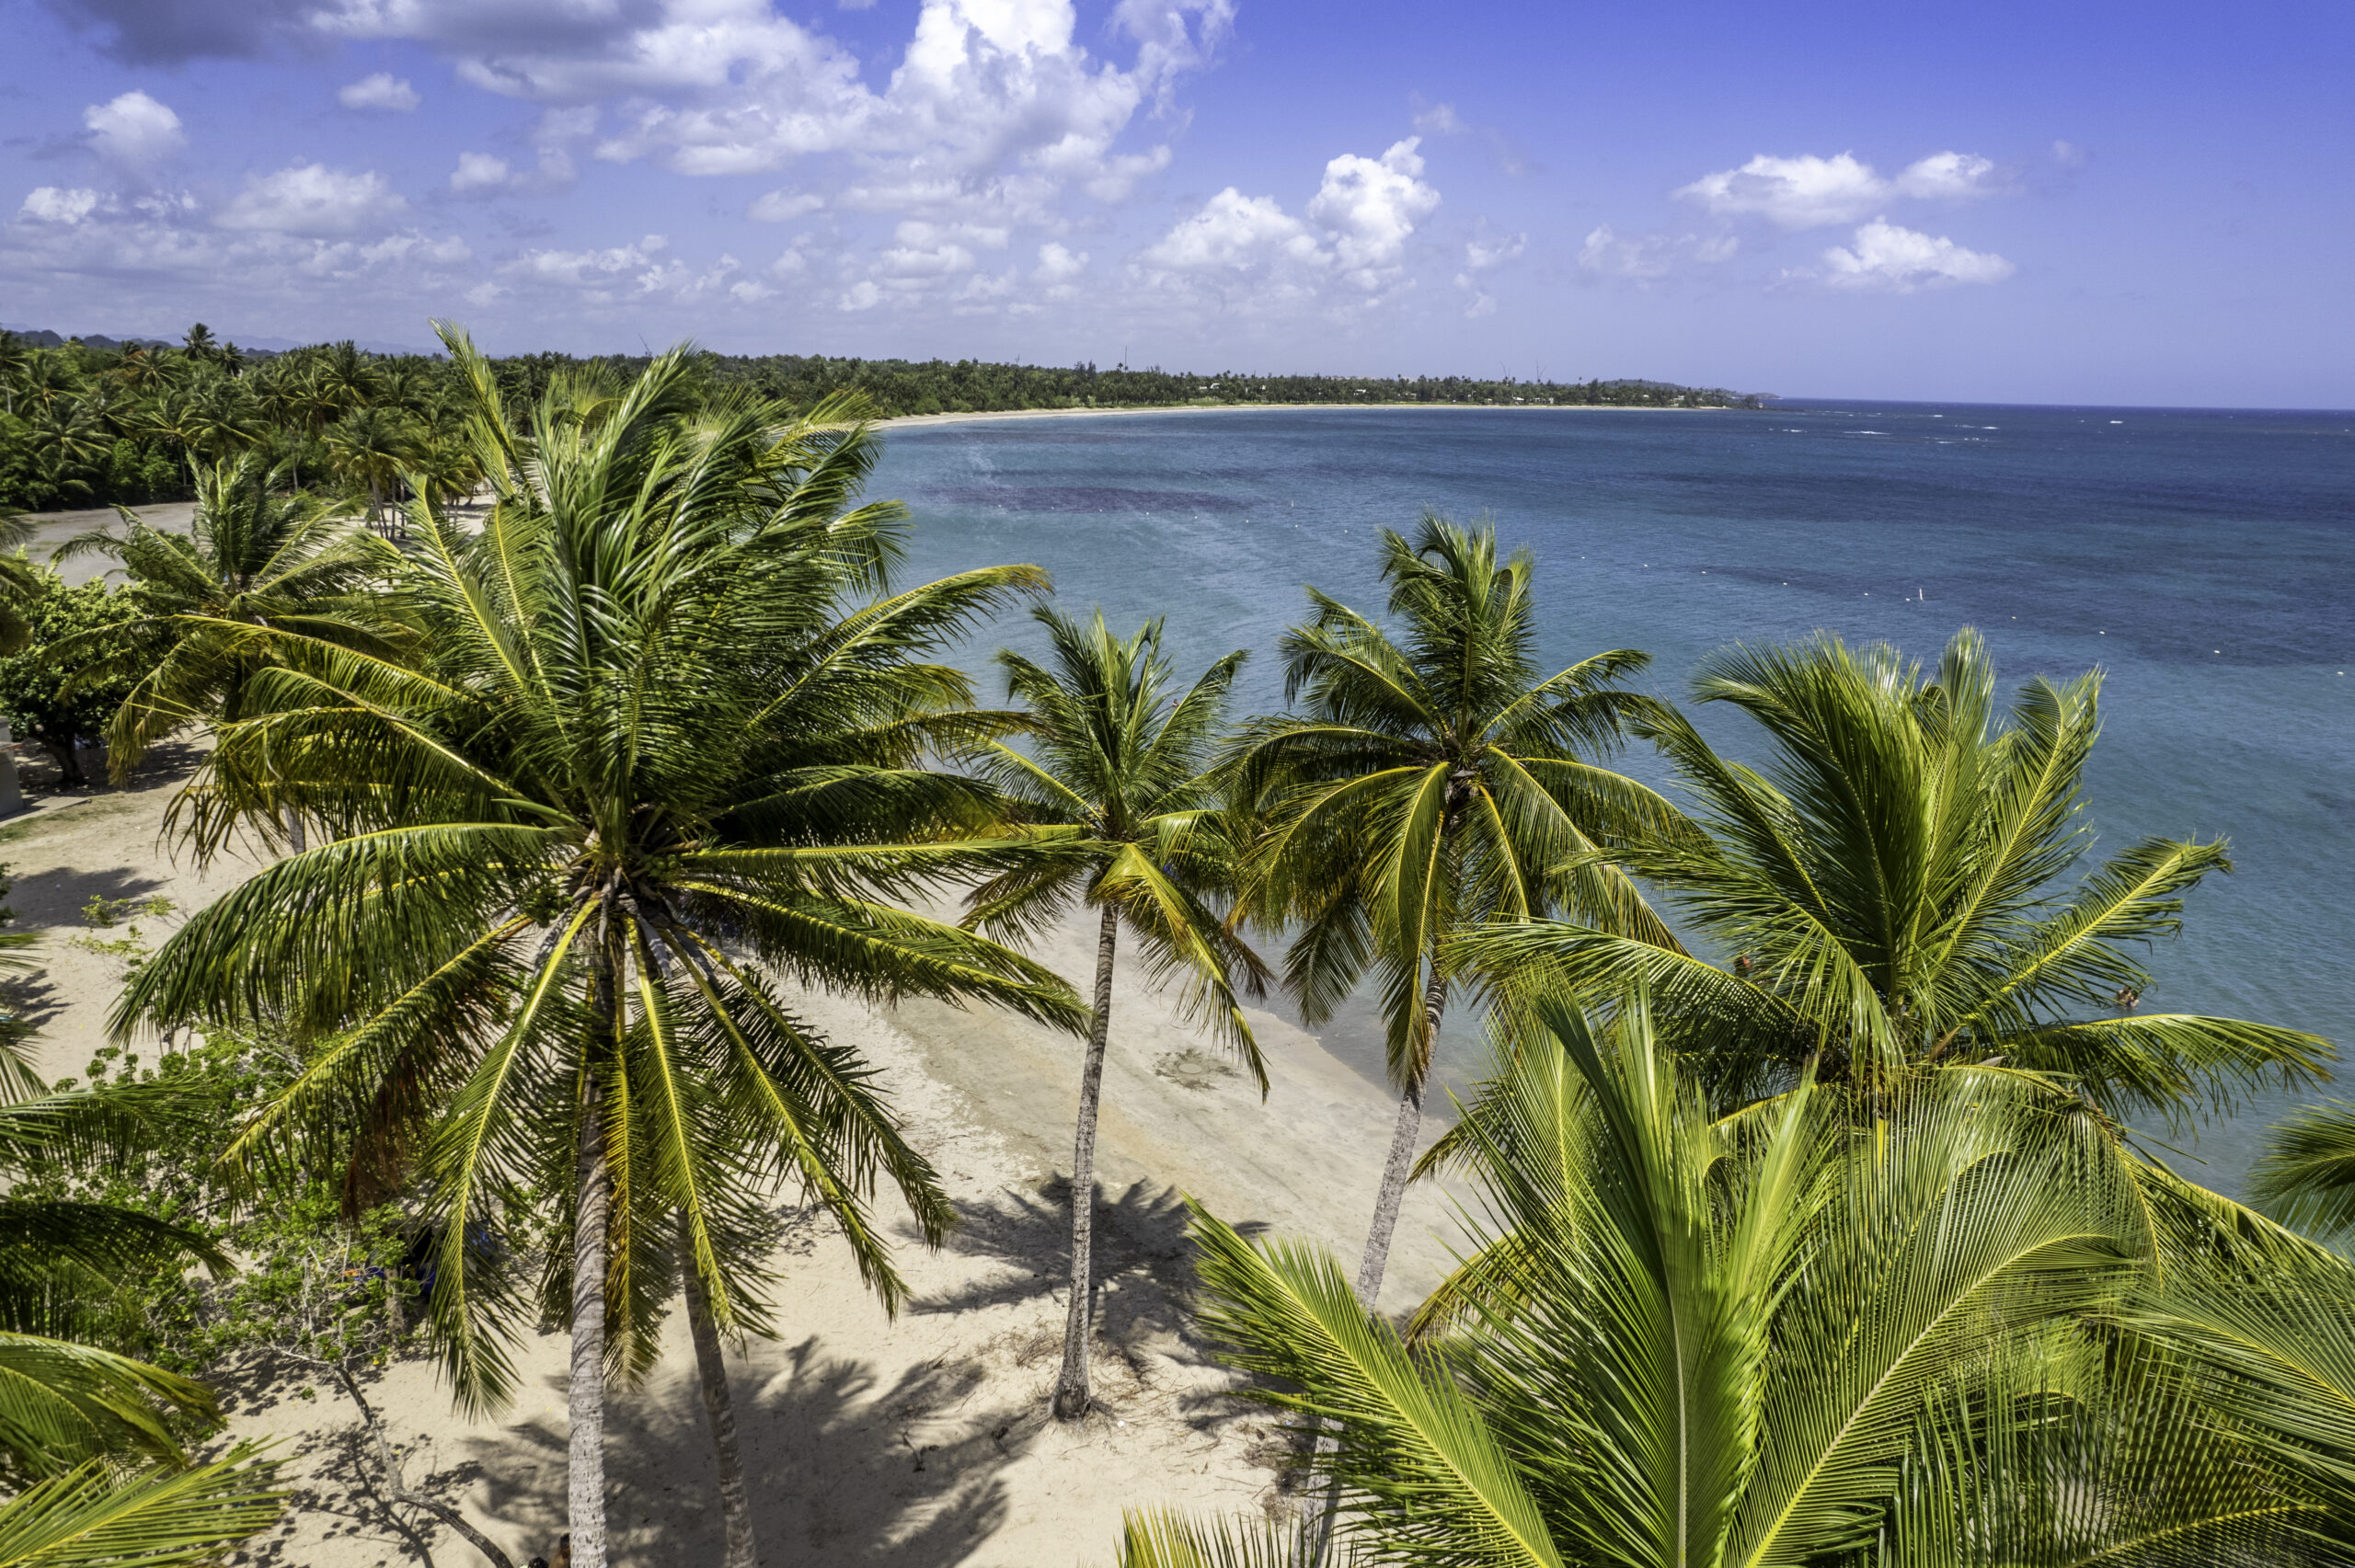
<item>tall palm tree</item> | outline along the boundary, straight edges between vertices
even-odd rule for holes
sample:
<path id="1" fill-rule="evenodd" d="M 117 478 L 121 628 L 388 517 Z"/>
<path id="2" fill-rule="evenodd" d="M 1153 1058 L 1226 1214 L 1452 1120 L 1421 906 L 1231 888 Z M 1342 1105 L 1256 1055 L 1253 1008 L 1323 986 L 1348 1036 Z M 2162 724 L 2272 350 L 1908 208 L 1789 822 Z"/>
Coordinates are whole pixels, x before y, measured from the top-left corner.
<path id="1" fill-rule="evenodd" d="M 1229 765 L 1240 807 L 1269 823 L 1256 843 L 1248 912 L 1267 926 L 1298 930 L 1286 957 L 1285 982 L 1310 1023 L 1322 1023 L 1372 967 L 1378 975 L 1390 1082 L 1399 1097 L 1394 1133 L 1357 1281 L 1364 1300 L 1376 1299 L 1415 1150 L 1431 1052 L 1453 983 L 1441 957 L 1450 938 L 1483 921 L 1524 920 L 1557 910 L 1672 944 L 1624 874 L 1594 854 L 1600 847 L 1673 830 L 1678 816 L 1659 795 L 1591 760 L 1619 745 L 1627 720 L 1651 705 L 1618 684 L 1648 661 L 1636 650 L 1605 651 L 1545 677 L 1534 661 L 1538 625 L 1532 556 L 1523 549 L 1500 561 L 1492 529 L 1467 530 L 1427 515 L 1412 538 L 1384 530 L 1381 564 L 1399 635 L 1312 588 L 1313 618 L 1284 635 L 1288 698 L 1305 711 L 1252 722 Z"/>
<path id="2" fill-rule="evenodd" d="M 1040 859 L 985 882 L 971 894 L 970 926 L 1017 938 L 1067 917 L 1076 903 L 1100 911 L 1091 1023 L 1083 1061 L 1073 1170 L 1071 1275 L 1063 1357 L 1052 1401 L 1058 1419 L 1080 1420 L 1089 1409 L 1095 1145 L 1119 934 L 1125 925 L 1154 974 L 1184 976 L 1186 1013 L 1241 1057 L 1265 1094 L 1265 1067 L 1235 992 L 1262 993 L 1266 967 L 1223 924 L 1212 900 L 1232 889 L 1236 861 L 1210 779 L 1229 688 L 1246 655 L 1238 650 L 1214 662 L 1182 696 L 1175 694 L 1157 619 L 1124 639 L 1109 631 L 1100 612 L 1084 624 L 1042 606 L 1032 612 L 1050 638 L 1051 658 L 1043 665 L 1009 649 L 999 653 L 1011 697 L 1026 706 L 1028 755 L 994 741 L 980 755 L 983 773 L 1009 802 Z"/>
<path id="3" fill-rule="evenodd" d="M 1754 1568 L 1775 1564 L 2298 1562 L 2328 1502 L 2315 1478 L 2279 1461 L 2254 1425 L 2211 1414 L 2175 1354 L 2117 1323 L 2147 1270 L 2134 1179 L 2110 1143 L 2016 1076 L 1983 1070 L 1913 1075 L 1860 1120 L 1854 1097 L 1806 1077 L 1775 1104 L 1722 1120 L 1637 1001 L 1605 1033 L 1558 1002 L 1538 1008 L 1545 1027 L 1508 1060 L 1488 1099 L 1500 1112 L 1466 1150 L 1473 1256 L 1510 1245 L 1518 1255 L 1499 1288 L 1476 1293 L 1421 1355 L 1353 1296 L 1329 1256 L 1281 1242 L 1254 1246 L 1209 1216 L 1198 1218 L 1209 1330 L 1274 1404 L 1339 1430 L 1329 1467 L 1344 1491 L 1345 1541 L 1383 1562 Z M 1305 1546 L 1210 1524 L 1134 1519 L 1126 1568 L 1214 1562 L 1221 1540 L 1306 1568 Z"/>
<path id="4" fill-rule="evenodd" d="M 312 1106 L 344 1108 L 357 1202 L 414 1170 L 442 1228 L 429 1310 L 463 1404 L 478 1409 L 508 1397 L 519 1298 L 495 1239 L 532 1189 L 560 1196 L 537 1292 L 542 1310 L 571 1324 L 569 1516 L 575 1568 L 605 1563 L 603 1422 L 606 1377 L 641 1373 L 658 1353 L 659 1311 L 682 1273 L 719 1468 L 730 1568 L 752 1562 L 751 1519 L 718 1336 L 766 1329 L 764 1192 L 793 1179 L 829 1208 L 888 1308 L 904 1293 L 868 1205 L 879 1173 L 904 1197 L 928 1242 L 951 1217 L 930 1164 L 904 1141 L 869 1067 L 796 1018 L 775 977 L 862 995 L 993 1001 L 1078 1033 L 1086 1016 L 1066 986 L 1015 952 L 890 904 L 986 860 L 959 835 L 1003 841 L 982 785 L 924 769 L 927 750 L 964 749 L 992 731 L 962 677 L 924 657 L 987 610 L 1043 584 L 1035 567 L 990 567 L 878 598 L 898 509 L 853 504 L 877 450 L 846 403 L 796 422 L 772 405 L 686 396 L 687 350 L 670 352 L 591 417 L 560 383 L 524 422 L 510 420 L 488 364 L 454 327 L 442 331 L 474 396 L 473 430 L 497 499 L 473 534 L 419 501 L 411 550 L 377 545 L 419 636 L 415 658 L 396 660 L 273 626 L 240 634 L 267 661 L 176 818 L 207 853 L 241 822 L 291 809 L 339 824 L 345 836 L 277 863 L 192 919 L 138 972 L 114 1025 L 276 1015 L 319 1042 L 303 1078 L 240 1136 L 237 1158 L 304 1134 Z"/>
<path id="5" fill-rule="evenodd" d="M 1868 1083 L 1915 1064 L 2003 1066 L 2063 1082 L 2110 1112 L 2179 1115 L 2202 1097 L 2215 1104 L 2264 1082 L 2311 1082 L 2331 1054 L 2323 1039 L 2282 1027 L 2137 1007 L 2153 979 L 2133 949 L 2177 932 L 2183 896 L 2211 872 L 2230 870 L 2224 843 L 2145 838 L 2068 885 L 2093 846 L 2080 784 L 2098 727 L 2098 672 L 2063 683 L 2031 680 L 1999 720 L 1994 664 L 1974 631 L 1953 638 L 1932 677 L 1883 645 L 1854 651 L 1828 635 L 1784 647 L 1732 647 L 1704 661 L 1694 684 L 1698 701 L 1733 704 L 1765 730 L 1774 760 L 1763 770 L 1724 761 L 1682 715 L 1662 709 L 1645 724 L 1698 803 L 1703 833 L 1629 843 L 1614 859 L 1668 899 L 1682 927 L 1706 937 L 1723 963 L 1652 934 L 1574 921 L 1538 921 L 1486 932 L 1461 945 L 1459 959 L 1499 979 L 1600 1000 L 1635 982 L 1648 987 L 1667 1027 L 1706 1042 L 1710 1077 L 1730 1101 L 1775 1090 L 1813 1060 L 1822 1077 Z"/>
<path id="6" fill-rule="evenodd" d="M 96 531 L 62 543 L 52 559 L 95 553 L 121 562 L 133 588 L 142 618 L 108 635 L 129 638 L 123 658 L 144 670 L 108 727 L 109 773 L 119 784 L 155 741 L 184 727 L 232 718 L 262 656 L 247 635 L 252 628 L 269 626 L 385 651 L 394 628 L 359 597 L 384 563 L 369 552 L 342 508 L 300 494 L 276 494 L 281 473 L 250 452 L 229 462 L 198 466 L 196 507 L 187 533 L 152 527 L 129 509 L 119 508 L 124 532 Z"/>

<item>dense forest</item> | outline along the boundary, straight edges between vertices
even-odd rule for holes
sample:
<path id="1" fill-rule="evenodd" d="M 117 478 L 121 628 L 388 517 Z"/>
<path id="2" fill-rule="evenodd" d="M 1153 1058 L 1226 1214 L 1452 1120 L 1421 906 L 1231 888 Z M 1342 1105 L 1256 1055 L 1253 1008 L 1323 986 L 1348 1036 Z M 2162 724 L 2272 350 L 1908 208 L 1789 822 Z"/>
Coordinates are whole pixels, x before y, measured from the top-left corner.
<path id="1" fill-rule="evenodd" d="M 199 324 L 179 343 L 0 332 L 0 508 L 40 510 L 186 498 L 192 465 L 254 450 L 311 487 L 329 486 L 374 511 L 412 475 L 446 487 L 468 484 L 470 458 L 454 434 L 460 387 L 450 361 L 439 356 L 373 354 L 347 340 L 275 353 L 243 350 Z M 861 394 L 879 417 L 1032 409 L 1167 407 L 1252 404 L 1411 404 L 1757 407 L 1759 398 L 1637 379 L 1568 383 L 1503 379 L 1203 373 L 1081 363 L 1065 369 L 987 362 L 709 354 L 699 360 L 699 375 L 802 408 L 842 392 Z M 644 355 L 591 358 L 543 352 L 492 361 L 500 387 L 511 399 L 535 395 L 558 375 L 584 370 L 634 378 L 649 363 Z"/>

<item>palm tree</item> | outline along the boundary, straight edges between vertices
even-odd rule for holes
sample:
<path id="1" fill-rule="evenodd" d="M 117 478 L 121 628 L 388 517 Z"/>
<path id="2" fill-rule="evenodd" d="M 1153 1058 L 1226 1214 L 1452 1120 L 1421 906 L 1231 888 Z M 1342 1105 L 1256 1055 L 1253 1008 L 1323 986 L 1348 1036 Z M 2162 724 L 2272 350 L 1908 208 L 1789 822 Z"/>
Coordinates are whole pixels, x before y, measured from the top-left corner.
<path id="1" fill-rule="evenodd" d="M 347 414 L 325 430 L 325 441 L 330 457 L 348 480 L 361 485 L 366 490 L 369 522 L 382 524 L 387 500 L 423 452 L 415 424 L 398 410 L 364 405 Z"/>
<path id="2" fill-rule="evenodd" d="M 1500 1112 L 1465 1149 L 1472 1257 L 1512 1255 L 1418 1354 L 1354 1295 L 1330 1256 L 1282 1242 L 1254 1246 L 1208 1215 L 1197 1218 L 1209 1330 L 1268 1402 L 1340 1433 L 1328 1467 L 1344 1492 L 1347 1543 L 1384 1562 L 1742 1568 L 1800 1562 L 2063 1563 L 2298 1561 L 2326 1502 L 2313 1478 L 2277 1461 L 2254 1426 L 2211 1414 L 2172 1352 L 2117 1323 L 2144 1269 L 2135 1180 L 2110 1143 L 2016 1076 L 1982 1070 L 1913 1075 L 1860 1120 L 1854 1097 L 1807 1077 L 1776 1103 L 1721 1120 L 1636 999 L 1605 1033 L 1559 1002 L 1540 1005 L 1543 1028 L 1505 1061 L 1488 1098 Z M 1126 1568 L 1225 1561 L 1308 1563 L 1307 1544 L 1237 1527 L 1132 1519 Z"/>
<path id="3" fill-rule="evenodd" d="M 1213 760 L 1228 692 L 1245 653 L 1219 658 L 1182 696 L 1174 696 L 1157 619 L 1125 639 L 1113 635 L 1099 612 L 1085 625 L 1042 606 L 1032 612 L 1048 635 L 1052 658 L 1044 665 L 1007 649 L 998 654 L 1011 697 L 1027 706 L 1030 756 L 994 741 L 982 755 L 982 772 L 1008 801 L 1040 858 L 976 887 L 968 923 L 996 934 L 1019 936 L 1064 919 L 1077 902 L 1100 911 L 1093 1011 L 1082 1071 L 1072 1180 L 1071 1277 L 1063 1357 L 1051 1404 L 1059 1420 L 1080 1420 L 1089 1410 L 1095 1144 L 1118 938 L 1124 924 L 1156 976 L 1181 972 L 1187 980 L 1186 1011 L 1242 1058 L 1265 1094 L 1265 1065 L 1235 991 L 1239 982 L 1253 996 L 1263 992 L 1266 968 L 1206 900 L 1232 888 L 1235 862 L 1206 772 Z"/>
<path id="4" fill-rule="evenodd" d="M 981 785 L 922 767 L 927 750 L 966 749 L 994 727 L 968 708 L 970 683 L 923 656 L 995 605 L 1043 585 L 1035 567 L 988 567 L 877 599 L 898 509 L 852 503 L 877 454 L 870 430 L 838 402 L 796 422 L 771 404 L 690 399 L 685 349 L 663 356 L 618 397 L 580 399 L 560 382 L 519 427 L 469 340 L 442 329 L 474 396 L 473 429 L 496 498 L 478 532 L 464 533 L 421 499 L 410 552 L 375 544 L 419 638 L 413 659 L 393 659 L 275 626 L 239 634 L 267 661 L 175 819 L 207 854 L 242 822 L 292 809 L 339 825 L 345 836 L 281 861 L 190 920 L 137 974 L 114 1026 L 275 1015 L 320 1042 L 302 1079 L 240 1135 L 233 1158 L 304 1135 L 315 1108 L 338 1107 L 361 1129 L 350 1161 L 357 1202 L 414 1171 L 442 1228 L 429 1310 L 463 1404 L 480 1409 L 508 1397 L 519 1298 L 496 1240 L 533 1190 L 560 1196 L 537 1291 L 541 1311 L 571 1324 L 569 1516 L 575 1568 L 606 1562 L 602 1435 L 605 1380 L 651 1365 L 661 1307 L 683 1274 L 718 1463 L 731 1568 L 752 1562 L 752 1528 L 719 1335 L 764 1331 L 765 1188 L 791 1178 L 830 1209 L 887 1308 L 904 1294 L 868 1206 L 879 1173 L 905 1198 L 927 1242 L 952 1217 L 928 1162 L 903 1140 L 869 1067 L 796 1018 L 773 976 L 862 995 L 993 1001 L 1078 1033 L 1086 1016 L 1066 986 L 1015 952 L 889 904 L 989 861 L 959 835 L 1004 841 Z"/>
<path id="5" fill-rule="evenodd" d="M 1626 877 L 1594 853 L 1600 846 L 1672 830 L 1677 813 L 1655 794 L 1590 760 L 1617 746 L 1628 718 L 1651 707 L 1618 683 L 1648 662 L 1643 653 L 1614 649 L 1541 678 L 1535 660 L 1534 560 L 1523 550 L 1500 562 L 1492 529 L 1467 530 L 1427 515 L 1412 540 L 1384 530 L 1381 565 L 1401 637 L 1312 588 L 1313 620 L 1286 633 L 1287 695 L 1306 712 L 1249 725 L 1230 765 L 1237 801 L 1269 823 L 1256 845 L 1248 913 L 1269 926 L 1298 928 L 1286 959 L 1285 982 L 1310 1023 L 1323 1023 L 1371 967 L 1378 972 L 1389 1078 L 1400 1099 L 1392 1142 L 1357 1280 L 1362 1299 L 1376 1299 L 1417 1141 L 1431 1050 L 1453 983 L 1441 956 L 1451 938 L 1482 921 L 1524 920 L 1557 910 L 1672 944 Z"/>
<path id="6" fill-rule="evenodd" d="M 1756 720 L 1775 745 L 1764 771 L 1723 761 L 1682 715 L 1660 710 L 1646 725 L 1699 804 L 1705 833 L 1627 844 L 1615 862 L 1668 898 L 1680 922 L 1731 958 L 1721 965 L 1654 934 L 1540 920 L 1482 933 L 1462 944 L 1460 960 L 1499 978 L 1600 1001 L 1635 982 L 1648 988 L 1667 1026 L 1707 1042 L 1709 1076 L 1729 1101 L 1774 1091 L 1814 1060 L 1823 1078 L 1870 1083 L 1916 1064 L 2003 1066 L 2064 1083 L 2115 1115 L 2149 1110 L 2175 1116 L 2201 1095 L 2217 1104 L 2269 1080 L 2290 1084 L 2321 1075 L 2330 1047 L 2317 1036 L 2269 1025 L 2135 1007 L 2152 978 L 2131 949 L 2178 931 L 2182 896 L 2211 872 L 2230 870 L 2224 843 L 2146 838 L 2064 887 L 2092 847 L 2079 787 L 2098 726 L 2098 672 L 2063 683 L 2031 680 L 1998 723 L 1995 670 L 1981 637 L 1967 629 L 1952 639 L 1933 679 L 1885 646 L 1855 650 L 1826 635 L 1786 647 L 1727 649 L 1704 662 L 1694 684 L 1699 701 L 1729 703 Z"/>
<path id="7" fill-rule="evenodd" d="M 127 636 L 132 647 L 122 657 L 144 670 L 108 727 L 109 771 L 119 784 L 155 741 L 190 724 L 214 724 L 236 715 L 243 692 L 260 663 L 248 631 L 265 626 L 385 651 L 390 627 L 356 599 L 382 563 L 369 555 L 342 509 L 305 496 L 275 494 L 281 475 L 255 453 L 197 469 L 197 503 L 188 533 L 153 528 L 128 509 L 120 509 L 125 532 L 95 531 L 64 542 L 52 559 L 88 553 L 107 555 L 123 564 L 143 615 L 126 628 L 109 628 L 109 637 Z"/>

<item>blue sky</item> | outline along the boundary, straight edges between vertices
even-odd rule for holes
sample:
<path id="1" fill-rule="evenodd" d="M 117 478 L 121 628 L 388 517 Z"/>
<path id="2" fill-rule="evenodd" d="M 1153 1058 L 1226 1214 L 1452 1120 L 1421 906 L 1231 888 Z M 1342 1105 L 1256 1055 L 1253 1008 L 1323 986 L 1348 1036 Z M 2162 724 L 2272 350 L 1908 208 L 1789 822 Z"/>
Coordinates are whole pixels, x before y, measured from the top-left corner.
<path id="1" fill-rule="evenodd" d="M 428 316 L 459 318 L 493 349 L 613 349 L 691 337 L 718 349 L 1330 371 L 1650 376 L 1792 395 L 2338 407 L 2355 406 L 2355 7 L 2345 5 L 1722 6 L 1332 4 L 1302 0 L 0 0 L 0 319 L 66 331 L 176 335 L 199 317 L 232 338 L 429 342 Z"/>

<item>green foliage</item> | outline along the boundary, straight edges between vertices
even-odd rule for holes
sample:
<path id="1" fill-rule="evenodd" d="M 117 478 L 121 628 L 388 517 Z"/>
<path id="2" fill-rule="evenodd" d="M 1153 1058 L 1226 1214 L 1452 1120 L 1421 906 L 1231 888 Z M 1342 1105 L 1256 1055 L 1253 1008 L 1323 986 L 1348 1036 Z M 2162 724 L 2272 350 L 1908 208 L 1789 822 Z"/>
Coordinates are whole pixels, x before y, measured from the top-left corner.
<path id="1" fill-rule="evenodd" d="M 2142 1331 L 2132 1307 L 2160 1281 L 2131 1163 L 2030 1084 L 1980 1070 L 1912 1075 L 1868 1110 L 1809 1080 L 1752 1113 L 1719 1120 L 1700 1081 L 1679 1069 L 1638 1001 L 1606 1033 L 1559 1004 L 1499 1064 L 1488 1118 L 1465 1150 L 1470 1253 L 1417 1345 L 1366 1310 L 1320 1250 L 1247 1242 L 1206 1214 L 1197 1218 L 1208 1329 L 1264 1400 L 1338 1434 L 1316 1466 L 1339 1484 L 1345 1539 L 1382 1562 L 1686 1565 L 2300 1562 L 2329 1501 L 2313 1476 L 2280 1463 L 2261 1424 L 2228 1406 L 2177 1345 Z M 1132 1550 L 1131 1568 L 1186 1560 Z"/>
<path id="2" fill-rule="evenodd" d="M 2330 1047 L 2308 1033 L 2229 1019 L 2140 1010 L 2152 980 L 2138 951 L 2178 932 L 2184 894 L 2229 864 L 2223 843 L 2146 839 L 2085 870 L 2093 841 L 2080 786 L 2098 727 L 2098 673 L 2061 683 L 2033 679 L 2000 715 L 1995 670 L 1982 639 L 1965 629 L 1930 673 L 1882 645 L 1854 651 L 1825 635 L 1791 647 L 1729 648 L 1704 661 L 1694 692 L 1745 713 L 1773 743 L 1772 761 L 1757 770 L 1723 760 L 1681 714 L 1658 709 L 1646 725 L 1697 802 L 1701 832 L 1628 844 L 1597 861 L 1620 866 L 1664 894 L 1682 921 L 1732 960 L 1717 965 L 1657 933 L 1624 932 L 1574 920 L 1503 927 L 1466 941 L 1455 956 L 1511 989 L 1603 1001 L 1634 983 L 1648 986 L 1666 1016 L 1707 1041 L 1709 1076 L 1729 1102 L 1786 1086 L 1810 1059 L 1826 1078 L 1868 1083 L 1918 1063 L 1996 1065 L 2038 1076 L 2120 1115 L 2222 1106 L 2259 1085 L 2309 1082 L 2324 1071 Z"/>
<path id="3" fill-rule="evenodd" d="M 1053 659 L 1046 666 L 1006 649 L 998 655 L 1011 696 L 1024 704 L 1027 750 L 988 741 L 977 756 L 982 773 L 1008 804 L 1035 853 L 1028 863 L 981 883 L 970 896 L 968 923 L 993 934 L 1021 938 L 1049 929 L 1078 905 L 1119 910 L 1122 926 L 1143 945 L 1150 973 L 1183 980 L 1181 1013 L 1238 1055 L 1265 1094 L 1267 1071 L 1236 993 L 1262 994 L 1268 971 L 1258 956 L 1225 926 L 1221 907 L 1238 885 L 1239 859 L 1210 773 L 1223 732 L 1226 694 L 1245 656 L 1239 651 L 1218 660 L 1183 694 L 1174 694 L 1157 620 L 1126 639 L 1114 636 L 1100 615 L 1083 624 L 1042 606 L 1032 613 L 1048 631 Z"/>
<path id="4" fill-rule="evenodd" d="M 1303 712 L 1252 721 L 1239 738 L 1228 770 L 1242 807 L 1259 825 L 1248 910 L 1262 924 L 1295 933 L 1284 979 L 1310 1021 L 1322 1021 L 1371 969 L 1376 974 L 1392 1082 L 1418 1092 L 1427 1071 L 1447 977 L 1440 963 L 1443 944 L 1482 921 L 1522 921 L 1559 909 L 1668 940 L 1630 880 L 1592 853 L 1600 846 L 1679 832 L 1677 812 L 1653 793 L 1597 763 L 1651 705 L 1621 684 L 1648 662 L 1635 650 L 1604 651 L 1547 677 L 1535 664 L 1534 561 L 1524 549 L 1500 561 L 1493 529 L 1466 530 L 1428 515 L 1413 538 L 1384 530 L 1381 548 L 1396 633 L 1312 588 L 1313 619 L 1283 635 L 1288 692 Z"/>
<path id="5" fill-rule="evenodd" d="M 256 1449 L 242 1446 L 220 1460 L 192 1468 L 156 1466 L 133 1471 L 102 1459 L 39 1483 L 0 1506 L 0 1568 L 201 1568 L 278 1521 L 287 1494 L 272 1487 L 274 1466 L 255 1460 Z"/>
<path id="6" fill-rule="evenodd" d="M 92 553 L 117 560 L 131 581 L 127 597 L 139 614 L 132 625 L 56 649 L 56 662 L 83 665 L 82 683 L 110 692 L 132 677 L 106 728 L 110 773 L 118 783 L 157 739 L 186 726 L 212 724 L 236 712 L 247 684 L 269 657 L 251 644 L 254 628 L 275 626 L 381 654 L 400 635 L 379 601 L 367 591 L 380 565 L 369 555 L 344 509 L 297 490 L 281 494 L 282 475 L 251 453 L 197 469 L 197 504 L 187 532 L 153 528 L 126 512 L 122 532 L 100 529 L 61 544 L 54 559 Z"/>
<path id="7" fill-rule="evenodd" d="M 28 1190 L 51 1197 L 134 1211 L 186 1231 L 240 1265 L 236 1273 L 193 1279 L 176 1256 L 162 1253 L 129 1263 L 82 1300 L 82 1332 L 91 1341 L 192 1377 L 218 1373 L 249 1358 L 279 1358 L 278 1370 L 377 1362 L 395 1352 L 413 1318 L 420 1284 L 404 1265 L 419 1233 L 396 1204 L 379 1204 L 345 1218 L 345 1168 L 284 1162 L 239 1174 L 221 1163 L 237 1127 L 296 1082 L 303 1065 L 299 1055 L 267 1037 L 215 1029 L 201 1040 L 148 1061 L 120 1046 L 102 1046 L 87 1067 L 87 1090 L 144 1109 L 140 1137 L 116 1159 L 97 1169 L 45 1173 Z"/>
<path id="8" fill-rule="evenodd" d="M 54 572 L 42 570 L 26 613 L 31 642 L 20 651 L 0 657 L 0 707 L 18 738 L 38 741 L 58 764 L 63 783 L 74 787 L 86 782 L 76 746 L 97 743 L 139 678 L 136 658 L 126 657 L 142 611 L 132 595 L 98 580 L 68 588 Z"/>

